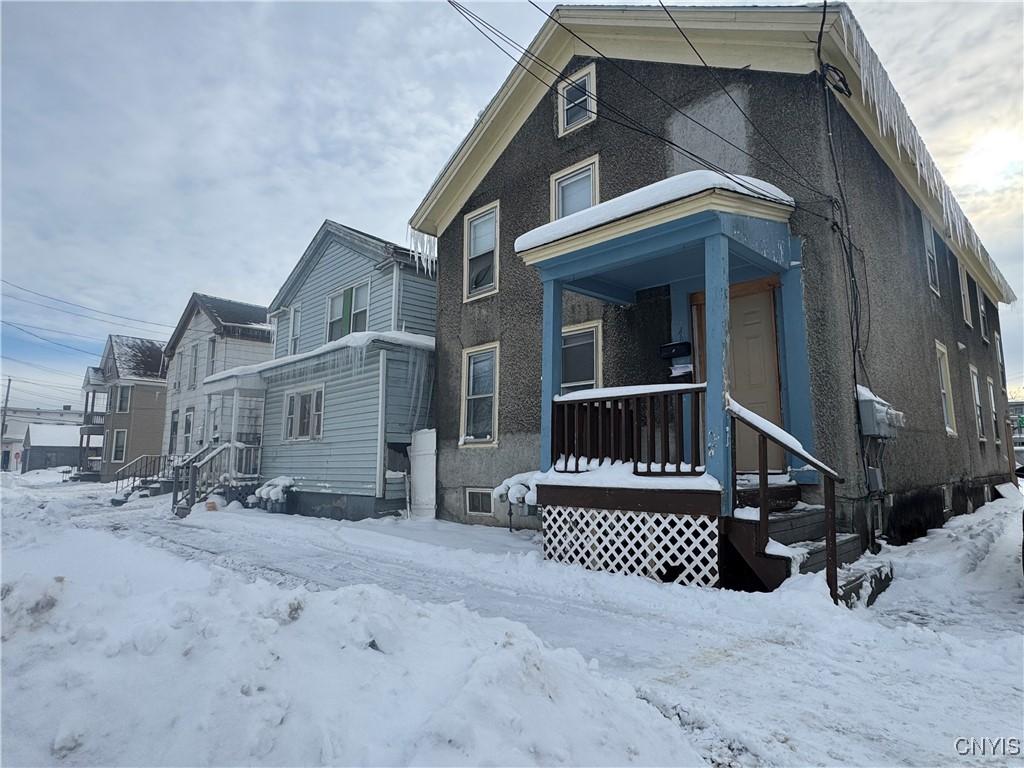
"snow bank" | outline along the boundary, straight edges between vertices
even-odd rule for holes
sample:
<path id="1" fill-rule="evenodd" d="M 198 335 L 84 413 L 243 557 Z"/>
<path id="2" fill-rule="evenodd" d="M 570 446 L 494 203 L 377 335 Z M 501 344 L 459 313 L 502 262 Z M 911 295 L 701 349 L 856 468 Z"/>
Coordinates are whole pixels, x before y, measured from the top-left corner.
<path id="1" fill-rule="evenodd" d="M 294 486 L 295 481 L 292 477 L 284 476 L 278 476 L 266 482 L 254 491 L 254 495 L 259 499 L 264 499 L 276 502 L 282 501 L 288 489 Z"/>
<path id="2" fill-rule="evenodd" d="M 433 605 L 412 601 L 374 586 L 352 586 L 335 590 L 281 589 L 270 583 L 180 559 L 104 532 L 65 528 L 5 553 L 3 596 L 4 642 L 3 760 L 7 764 L 176 765 L 399 765 L 704 764 L 675 722 L 638 697 L 632 686 L 603 676 L 575 650 L 550 648 L 523 625 L 503 619 L 485 619 L 460 604 Z"/>
<path id="3" fill-rule="evenodd" d="M 789 206 L 794 206 L 794 200 L 779 188 L 763 180 L 737 174 L 724 175 L 711 170 L 697 170 L 680 174 L 654 183 L 536 228 L 519 236 L 514 243 L 515 252 L 523 252 L 643 211 L 714 189 L 720 189 Z"/>

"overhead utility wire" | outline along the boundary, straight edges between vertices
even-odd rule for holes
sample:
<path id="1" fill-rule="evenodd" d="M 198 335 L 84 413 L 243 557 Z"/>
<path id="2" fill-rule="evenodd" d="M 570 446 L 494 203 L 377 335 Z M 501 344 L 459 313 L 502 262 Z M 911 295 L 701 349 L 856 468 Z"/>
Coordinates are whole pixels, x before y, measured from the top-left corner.
<path id="1" fill-rule="evenodd" d="M 65 330 L 39 326 L 18 321 L 18 325 L 26 328 L 58 334 L 63 336 L 79 338 L 98 343 L 104 343 L 106 340 L 93 336 L 71 332 Z"/>
<path id="2" fill-rule="evenodd" d="M 81 353 L 92 358 L 97 356 L 96 352 L 65 344 L 47 338 L 10 321 L 2 320 L 3 325 L 15 328 L 23 333 L 35 338 L 41 340 L 58 347 Z"/>
<path id="3" fill-rule="evenodd" d="M 563 75 L 542 59 L 523 47 L 496 28 L 454 0 L 448 0 L 449 4 L 454 8 L 493 45 L 522 69 L 543 85 L 550 91 L 558 82 L 572 82 L 569 78 Z M 650 129 L 634 118 L 588 90 L 588 99 L 593 99 L 596 104 L 620 116 L 629 122 L 622 122 L 602 113 L 602 119 L 660 142 L 699 165 L 728 179 L 751 194 L 762 199 L 777 200 L 775 197 L 739 178 L 734 174 Z M 481 25 L 491 30 L 498 37 L 549 72 L 556 78 L 555 83 L 548 83 L 520 60 L 504 48 L 483 29 Z M 830 218 L 797 203 L 793 203 L 793 207 L 825 221 L 831 222 Z M 597 110 L 589 108 L 589 104 L 584 108 L 593 115 Z M 790 204 L 788 200 L 782 202 Z"/>
<path id="4" fill-rule="evenodd" d="M 767 159 L 756 156 L 690 115 L 639 78 L 615 60 L 609 57 L 556 17 L 553 13 L 546 11 L 534 0 L 529 0 L 530 4 L 566 32 L 591 50 L 613 67 L 678 114 L 753 160 L 767 164 L 775 171 L 785 178 L 798 184 L 828 200 L 828 194 L 810 184 L 808 178 L 797 171 L 799 178 L 793 176 L 780 168 Z"/>
<path id="5" fill-rule="evenodd" d="M 82 381 L 82 376 L 78 374 L 74 374 L 69 372 L 47 367 L 39 364 L 4 355 L 0 355 L 0 359 L 38 369 L 50 373 L 61 375 L 78 381 Z"/>
<path id="6" fill-rule="evenodd" d="M 132 322 L 165 327 L 173 329 L 176 326 L 159 322 L 130 317 L 97 309 L 39 292 L 16 284 L 6 279 L 0 279 L 2 283 L 9 286 L 43 298 L 96 313 L 131 321 Z"/>
<path id="7" fill-rule="evenodd" d="M 78 392 L 82 391 L 80 387 L 73 387 L 69 385 L 58 384 L 16 376 L 10 376 L 16 382 L 21 382 L 30 385 L 36 385 L 47 388 Z"/>
<path id="8" fill-rule="evenodd" d="M 136 330 L 146 330 L 149 332 L 155 332 L 155 329 L 139 329 L 136 327 L 125 323 L 87 315 L 56 307 L 39 302 L 13 295 L 5 293 L 1 295 L 5 299 L 11 299 L 23 302 L 32 305 L 41 307 L 52 311 L 56 311 L 97 322 L 101 322 Z"/>

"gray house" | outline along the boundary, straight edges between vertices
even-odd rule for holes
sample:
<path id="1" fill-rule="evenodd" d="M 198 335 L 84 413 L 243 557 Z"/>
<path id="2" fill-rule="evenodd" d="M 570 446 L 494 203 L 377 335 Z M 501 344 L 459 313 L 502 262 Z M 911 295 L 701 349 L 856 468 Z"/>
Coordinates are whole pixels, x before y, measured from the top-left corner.
<path id="1" fill-rule="evenodd" d="M 901 542 L 983 502 L 1007 476 L 1006 394 L 997 305 L 1015 298 L 945 183 L 848 7 L 683 8 L 557 7 L 443 170 L 410 220 L 415 231 L 437 238 L 438 290 L 437 370 L 440 391 L 460 394 L 436 402 L 439 517 L 485 524 L 543 525 L 547 557 L 678 581 L 771 589 L 789 574 L 791 558 L 810 571 L 828 566 L 834 594 L 835 562 L 856 558 L 880 533 Z"/>
<path id="2" fill-rule="evenodd" d="M 323 224 L 271 304 L 268 311 L 274 330 L 274 357 L 265 363 L 238 367 L 206 377 L 204 385 L 208 393 L 225 392 L 241 397 L 261 397 L 264 402 L 260 465 L 260 479 L 288 478 L 287 510 L 296 513 L 350 519 L 379 515 L 406 506 L 407 449 L 414 431 L 432 426 L 434 373 L 433 352 L 436 305 L 434 275 L 425 273 L 407 249 L 329 220 Z"/>

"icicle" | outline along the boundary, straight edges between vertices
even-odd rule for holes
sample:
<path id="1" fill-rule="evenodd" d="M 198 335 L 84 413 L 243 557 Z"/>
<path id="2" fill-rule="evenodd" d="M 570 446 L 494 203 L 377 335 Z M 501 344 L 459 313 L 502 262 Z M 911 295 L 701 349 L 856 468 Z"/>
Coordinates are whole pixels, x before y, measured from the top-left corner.
<path id="1" fill-rule="evenodd" d="M 413 255 L 418 269 L 422 268 L 427 275 L 434 275 L 437 265 L 437 238 L 415 229 L 410 226 L 408 230 L 408 238 L 409 248 Z"/>

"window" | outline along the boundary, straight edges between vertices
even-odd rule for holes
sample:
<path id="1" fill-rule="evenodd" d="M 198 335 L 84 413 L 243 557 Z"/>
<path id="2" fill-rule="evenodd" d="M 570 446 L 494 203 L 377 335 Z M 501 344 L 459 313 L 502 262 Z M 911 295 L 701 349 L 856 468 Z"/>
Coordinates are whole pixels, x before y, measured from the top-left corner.
<path id="1" fill-rule="evenodd" d="M 333 341 L 347 335 L 351 332 L 367 331 L 369 282 L 348 288 L 328 299 L 328 316 L 327 341 Z"/>
<path id="2" fill-rule="evenodd" d="M 111 456 L 111 463 L 124 463 L 126 452 L 127 430 L 123 429 L 116 429 L 114 432 L 114 437 Z"/>
<path id="3" fill-rule="evenodd" d="M 601 328 L 600 323 L 591 323 L 563 329 L 562 338 L 562 379 L 561 394 L 600 386 L 600 352 Z"/>
<path id="4" fill-rule="evenodd" d="M 273 355 L 276 359 L 277 355 L 277 344 L 279 337 L 280 316 L 275 314 L 270 318 L 272 329 L 272 342 L 271 347 L 273 351 Z"/>
<path id="5" fill-rule="evenodd" d="M 117 389 L 117 394 L 116 409 L 117 413 L 127 413 L 130 409 L 132 388 L 129 386 L 119 386 Z"/>
<path id="6" fill-rule="evenodd" d="M 177 370 L 177 377 L 176 382 L 179 389 L 184 381 L 184 361 L 185 357 L 184 354 L 176 353 L 177 363 L 178 361 Z"/>
<path id="7" fill-rule="evenodd" d="M 970 369 L 971 383 L 974 402 L 974 408 L 976 420 L 976 425 L 979 441 L 985 442 L 986 440 L 984 421 L 984 413 L 982 404 L 978 370 L 971 364 Z"/>
<path id="8" fill-rule="evenodd" d="M 945 427 L 948 435 L 956 436 L 956 422 L 950 377 L 948 352 L 945 346 L 936 340 L 935 342 L 939 376 L 939 381 Z"/>
<path id="9" fill-rule="evenodd" d="M 212 375 L 215 371 L 215 365 L 217 341 L 216 337 L 213 337 L 208 340 L 208 357 L 206 369 L 206 376 Z"/>
<path id="10" fill-rule="evenodd" d="M 284 440 L 301 440 L 318 439 L 322 436 L 324 388 L 320 386 L 319 388 L 290 392 L 286 394 L 285 403 Z"/>
<path id="11" fill-rule="evenodd" d="M 498 351 L 497 344 L 464 351 L 463 366 L 462 439 L 462 444 L 479 443 L 494 443 L 496 438 L 496 423 L 497 411 L 496 406 Z"/>
<path id="12" fill-rule="evenodd" d="M 596 120 L 596 69 L 593 63 L 567 78 L 558 85 L 558 135 L 562 136 Z"/>
<path id="13" fill-rule="evenodd" d="M 192 438 L 194 415 L 194 408 L 190 407 L 185 410 L 183 429 L 183 453 L 187 455 L 191 452 L 192 444 Z"/>
<path id="14" fill-rule="evenodd" d="M 1000 376 L 1000 384 L 1002 391 L 1006 391 L 1006 382 L 1005 365 L 1001 343 L 1000 333 L 997 330 L 994 334 L 994 343 L 996 350 L 998 364 L 998 368 Z"/>
<path id="15" fill-rule="evenodd" d="M 989 329 L 987 317 L 986 301 L 986 297 L 982 288 L 978 284 L 977 292 L 979 324 L 982 338 L 987 343 L 989 340 Z"/>
<path id="16" fill-rule="evenodd" d="M 551 204 L 551 216 L 552 220 L 564 217 L 595 205 L 598 201 L 599 168 L 598 157 L 594 156 L 552 175 L 550 184 Z"/>
<path id="17" fill-rule="evenodd" d="M 290 336 L 289 341 L 288 354 L 292 355 L 298 352 L 299 337 L 301 321 L 301 308 L 297 306 L 290 309 Z"/>
<path id="18" fill-rule="evenodd" d="M 198 364 L 199 344 L 192 344 L 191 353 L 191 361 L 189 373 L 189 388 L 193 389 L 197 386 L 198 370 Z"/>
<path id="19" fill-rule="evenodd" d="M 108 413 L 113 412 L 115 406 L 117 391 L 117 387 L 109 387 L 107 391 L 107 406 L 106 410 Z"/>
<path id="20" fill-rule="evenodd" d="M 934 231 L 928 219 L 922 211 L 922 221 L 929 286 L 936 295 L 941 295 L 940 291 L 939 282 L 938 265 L 935 246 Z"/>
<path id="21" fill-rule="evenodd" d="M 965 322 L 968 327 L 973 327 L 972 316 L 967 275 L 966 269 L 962 263 L 958 262 L 958 266 L 960 289 L 963 317 Z"/>
<path id="22" fill-rule="evenodd" d="M 179 424 L 179 410 L 173 410 L 171 414 L 168 448 L 168 454 L 172 455 L 176 453 L 177 436 Z"/>
<path id="23" fill-rule="evenodd" d="M 499 204 L 495 202 L 466 216 L 464 230 L 464 301 L 492 294 L 498 290 L 498 248 L 499 226 Z"/>
<path id="24" fill-rule="evenodd" d="M 999 445 L 1001 444 L 999 424 L 996 404 L 994 383 L 991 377 L 987 377 L 987 386 L 990 409 L 990 415 L 992 427 L 992 432 L 995 444 Z"/>
<path id="25" fill-rule="evenodd" d="M 479 488 L 466 488 L 466 510 L 468 515 L 492 515 L 493 511 L 491 490 Z"/>

